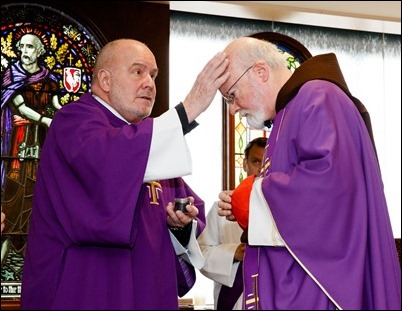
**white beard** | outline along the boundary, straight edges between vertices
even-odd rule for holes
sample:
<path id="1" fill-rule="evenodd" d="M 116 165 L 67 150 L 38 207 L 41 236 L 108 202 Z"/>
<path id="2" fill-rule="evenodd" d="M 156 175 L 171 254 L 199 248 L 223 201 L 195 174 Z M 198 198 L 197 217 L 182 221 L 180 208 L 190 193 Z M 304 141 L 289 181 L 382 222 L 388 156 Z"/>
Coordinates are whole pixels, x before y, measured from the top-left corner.
<path id="1" fill-rule="evenodd" d="M 258 103 L 260 104 L 255 105 L 255 109 L 252 111 L 244 111 L 243 113 L 246 117 L 248 125 L 253 128 L 258 129 L 262 129 L 265 127 L 264 122 L 266 120 L 264 112 L 263 103 Z"/>

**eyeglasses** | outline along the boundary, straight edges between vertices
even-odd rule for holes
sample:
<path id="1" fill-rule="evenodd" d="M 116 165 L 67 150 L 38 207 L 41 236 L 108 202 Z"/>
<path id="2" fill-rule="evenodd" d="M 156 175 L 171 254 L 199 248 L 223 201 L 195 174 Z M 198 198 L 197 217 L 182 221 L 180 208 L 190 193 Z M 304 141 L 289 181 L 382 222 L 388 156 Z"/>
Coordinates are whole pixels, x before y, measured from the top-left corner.
<path id="1" fill-rule="evenodd" d="M 226 96 L 223 96 L 222 94 L 223 99 L 226 104 L 230 105 L 234 103 L 235 97 L 234 93 L 230 94 L 229 93 L 230 91 L 239 81 L 250 69 L 254 67 L 254 64 L 253 64 L 244 71 L 240 76 L 230 87 L 226 93 Z"/>

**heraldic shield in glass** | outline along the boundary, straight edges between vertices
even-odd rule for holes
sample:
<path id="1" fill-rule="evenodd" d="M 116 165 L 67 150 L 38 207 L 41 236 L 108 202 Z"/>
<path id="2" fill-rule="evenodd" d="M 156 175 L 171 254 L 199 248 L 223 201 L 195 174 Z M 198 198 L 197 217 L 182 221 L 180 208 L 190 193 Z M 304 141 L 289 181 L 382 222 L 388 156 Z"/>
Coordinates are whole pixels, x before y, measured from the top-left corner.
<path id="1" fill-rule="evenodd" d="M 65 13 L 46 6 L 25 3 L 1 5 L 1 78 L 1 209 L 6 215 L 6 225 L 1 237 L 1 297 L 19 297 L 21 289 L 21 278 L 23 271 L 24 255 L 32 206 L 33 189 L 42 146 L 53 117 L 61 107 L 75 100 L 90 89 L 92 69 L 100 47 L 100 40 L 79 22 Z"/>

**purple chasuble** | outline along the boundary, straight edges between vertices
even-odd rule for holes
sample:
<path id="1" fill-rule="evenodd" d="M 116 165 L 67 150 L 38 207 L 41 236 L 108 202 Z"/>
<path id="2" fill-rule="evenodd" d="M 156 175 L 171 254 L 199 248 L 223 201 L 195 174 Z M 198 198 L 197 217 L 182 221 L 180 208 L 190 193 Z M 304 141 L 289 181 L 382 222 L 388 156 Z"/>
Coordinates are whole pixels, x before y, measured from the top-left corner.
<path id="1" fill-rule="evenodd" d="M 180 262 L 175 254 L 168 230 L 165 209 L 168 202 L 173 201 L 175 196 L 193 196 L 199 211 L 197 236 L 205 226 L 204 203 L 181 178 L 158 181 L 142 184 L 151 143 L 153 121 L 150 117 L 137 124 L 127 124 L 115 116 L 89 94 L 85 94 L 76 102 L 68 104 L 56 113 L 44 144 L 35 187 L 34 200 L 22 284 L 21 308 L 41 310 L 52 309 L 99 309 L 110 310 L 157 309 L 178 309 L 178 295 L 184 295 L 194 283 L 194 271 L 194 267 L 184 262 Z"/>
<path id="2" fill-rule="evenodd" d="M 382 183 L 381 175 L 374 147 L 360 113 L 349 97 L 334 83 L 322 79 L 306 82 L 275 118 L 273 131 L 267 143 L 266 157 L 270 165 L 263 177 L 262 190 L 271 211 L 277 227 L 286 247 L 264 246 L 247 246 L 244 261 L 244 278 L 245 286 L 244 301 L 245 309 L 280 310 L 324 309 L 369 310 L 401 310 L 401 273 Z"/>

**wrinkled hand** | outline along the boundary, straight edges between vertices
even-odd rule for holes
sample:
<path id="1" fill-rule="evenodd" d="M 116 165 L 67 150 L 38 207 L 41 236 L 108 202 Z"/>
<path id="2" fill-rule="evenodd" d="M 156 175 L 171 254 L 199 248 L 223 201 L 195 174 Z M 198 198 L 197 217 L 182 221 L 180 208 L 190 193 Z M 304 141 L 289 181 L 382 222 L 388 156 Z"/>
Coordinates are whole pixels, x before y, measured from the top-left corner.
<path id="1" fill-rule="evenodd" d="M 225 190 L 221 192 L 220 191 L 219 197 L 220 201 L 218 201 L 218 208 L 219 206 L 218 214 L 219 216 L 226 217 L 227 220 L 232 221 L 236 221 L 236 220 L 232 212 L 231 199 L 231 195 L 233 192 L 233 190 Z"/>
<path id="2" fill-rule="evenodd" d="M 205 66 L 202 71 L 198 74 L 197 78 L 190 91 L 183 102 L 183 105 L 187 114 L 189 123 L 193 122 L 200 114 L 208 108 L 222 84 L 228 79 L 229 73 L 225 71 L 229 63 L 225 53 L 220 52 L 213 57 Z"/>
<path id="3" fill-rule="evenodd" d="M 170 227 L 183 227 L 187 225 L 194 219 L 197 217 L 199 212 L 197 207 L 194 204 L 194 198 L 190 196 L 189 198 L 191 203 L 186 206 L 188 213 L 184 213 L 181 211 L 175 211 L 174 208 L 174 203 L 170 202 L 168 204 L 166 208 L 167 216 L 167 222 Z"/>

